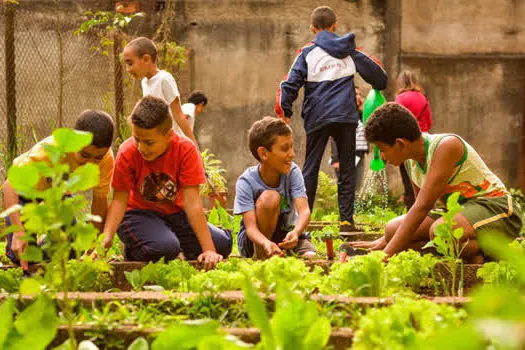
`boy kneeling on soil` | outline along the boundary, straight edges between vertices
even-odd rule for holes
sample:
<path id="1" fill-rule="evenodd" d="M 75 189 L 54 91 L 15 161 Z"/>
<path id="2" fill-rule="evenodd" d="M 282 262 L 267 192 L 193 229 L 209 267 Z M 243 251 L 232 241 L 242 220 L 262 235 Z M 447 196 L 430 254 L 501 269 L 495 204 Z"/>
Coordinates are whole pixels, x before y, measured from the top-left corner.
<path id="1" fill-rule="evenodd" d="M 239 250 L 242 256 L 251 257 L 255 254 L 256 258 L 268 258 L 274 255 L 284 255 L 283 250 L 289 250 L 305 257 L 314 257 L 316 253 L 315 248 L 304 233 L 310 218 L 310 214 L 303 177 L 299 168 L 293 161 L 294 156 L 292 130 L 283 120 L 269 117 L 265 117 L 254 123 L 249 131 L 249 145 L 251 153 L 260 164 L 247 169 L 239 178 L 236 185 L 236 194 L 234 204 L 234 214 L 242 214 L 241 228 L 238 237 Z"/>
<path id="2" fill-rule="evenodd" d="M 145 261 L 156 261 L 163 257 L 167 260 L 176 259 L 181 251 L 189 259 L 197 259 L 204 264 L 206 268 L 211 268 L 230 254 L 232 245 L 231 234 L 207 223 L 199 193 L 199 185 L 204 184 L 205 180 L 203 164 L 195 146 L 189 139 L 179 136 L 173 131 L 169 105 L 161 98 L 146 95 L 135 106 L 129 118 L 132 136 L 122 144 L 117 155 L 112 183 L 114 193 L 104 230 L 104 246 L 107 250 L 111 246 L 115 230 L 124 245 L 124 256 L 126 260 Z"/>
<path id="3" fill-rule="evenodd" d="M 483 254 L 477 241 L 477 235 L 484 231 L 489 232 L 498 231 L 514 238 L 519 234 L 522 224 L 520 206 L 512 198 L 501 181 L 487 166 L 472 146 L 455 134 L 422 134 L 416 119 L 408 109 L 396 103 L 388 103 L 375 111 L 365 124 L 365 135 L 368 141 L 376 145 L 381 152 L 381 156 L 396 167 L 404 162 L 417 199 L 406 215 L 395 218 L 386 225 L 384 236 L 373 242 L 355 242 L 352 246 L 374 250 L 382 250 L 389 256 L 409 248 L 419 249 L 433 238 L 434 229 L 444 220 L 438 215 L 430 212 L 436 204 L 442 206 L 453 192 L 460 192 L 460 201 L 465 209 L 455 216 L 456 226 L 463 228 L 464 234 L 460 241 L 467 242 L 462 257 L 472 263 L 483 263 Z"/>
<path id="4" fill-rule="evenodd" d="M 94 163 L 99 165 L 100 171 L 100 178 L 98 186 L 93 189 L 93 198 L 91 211 L 93 215 L 99 215 L 104 221 L 107 211 L 108 196 L 110 191 L 110 184 L 113 172 L 114 160 L 113 153 L 110 148 L 113 140 L 114 126 L 112 119 L 106 112 L 94 110 L 86 110 L 80 114 L 74 126 L 75 130 L 89 132 L 93 134 L 92 144 L 84 148 L 80 152 L 68 153 L 64 161 L 68 164 L 71 171 L 87 163 Z M 19 259 L 26 249 L 28 242 L 20 238 L 26 234 L 22 230 L 7 236 L 6 254 L 15 264 L 19 264 L 22 268 L 27 269 L 29 262 Z M 32 162 L 50 162 L 44 146 L 55 143 L 53 136 L 49 136 L 38 143 L 31 149 L 14 160 L 12 165 L 21 166 L 26 165 Z M 30 202 L 16 193 L 6 179 L 3 189 L 4 208 L 9 208 L 19 203 L 24 204 Z M 19 212 L 10 215 L 6 220 L 6 226 L 15 225 L 22 227 Z M 42 191 L 50 187 L 50 183 L 43 177 L 37 185 L 37 189 Z M 93 223 L 100 231 L 104 223 Z"/>

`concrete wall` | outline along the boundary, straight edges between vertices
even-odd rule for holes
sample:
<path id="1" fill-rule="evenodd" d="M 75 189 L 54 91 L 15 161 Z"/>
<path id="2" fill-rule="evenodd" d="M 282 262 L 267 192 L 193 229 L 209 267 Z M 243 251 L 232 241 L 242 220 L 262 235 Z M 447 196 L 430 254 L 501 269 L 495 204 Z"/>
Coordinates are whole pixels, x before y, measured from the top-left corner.
<path id="1" fill-rule="evenodd" d="M 494 171 L 512 186 L 517 186 L 519 142 L 523 116 L 525 89 L 525 36 L 524 25 L 525 5 L 523 1 L 481 0 L 462 2 L 450 0 L 421 1 L 411 0 L 329 0 L 321 3 L 335 8 L 339 18 L 339 33 L 355 31 L 358 46 L 382 61 L 391 77 L 387 97 L 393 98 L 395 76 L 403 69 L 413 69 L 420 77 L 430 99 L 434 115 L 434 132 L 455 132 L 463 136 L 476 147 Z M 189 66 L 175 75 L 185 95 L 193 88 L 205 90 L 209 98 L 209 108 L 196 121 L 197 136 L 203 148 L 208 148 L 224 161 L 231 190 L 240 173 L 254 161 L 247 147 L 247 130 L 254 121 L 265 115 L 272 115 L 277 87 L 293 61 L 296 50 L 314 38 L 308 29 L 310 12 L 321 2 L 311 0 L 177 0 L 172 33 L 179 43 L 192 50 Z M 17 68 L 19 88 L 19 116 L 26 122 L 36 118 L 41 136 L 47 132 L 49 123 L 56 115 L 56 67 L 53 0 L 21 0 L 20 12 L 32 15 L 19 21 L 17 36 Z M 66 126 L 70 126 L 78 113 L 85 108 L 112 108 L 111 82 L 112 66 L 108 58 L 90 55 L 94 38 L 74 38 L 71 33 L 82 21 L 82 13 L 89 9 L 112 9 L 113 0 L 63 0 L 65 37 L 67 41 L 67 70 L 73 72 L 67 81 L 65 106 Z M 131 34 L 151 36 L 160 21 L 160 14 L 152 12 L 153 0 L 141 0 L 141 6 L 150 12 L 131 27 Z M 301 96 L 294 106 L 293 125 L 298 164 L 303 164 L 305 139 L 300 111 Z M 128 106 L 133 104 L 138 97 L 132 81 L 127 91 Z M 395 193 L 400 191 L 397 169 L 390 169 L 391 181 Z M 357 78 L 365 95 L 370 88 Z M 0 59 L 0 79 L 4 79 L 3 59 Z M 4 94 L 3 82 L 0 86 L 1 108 Z M 42 55 L 46 58 L 41 62 L 33 59 Z M 323 170 L 328 170 L 325 157 Z"/>

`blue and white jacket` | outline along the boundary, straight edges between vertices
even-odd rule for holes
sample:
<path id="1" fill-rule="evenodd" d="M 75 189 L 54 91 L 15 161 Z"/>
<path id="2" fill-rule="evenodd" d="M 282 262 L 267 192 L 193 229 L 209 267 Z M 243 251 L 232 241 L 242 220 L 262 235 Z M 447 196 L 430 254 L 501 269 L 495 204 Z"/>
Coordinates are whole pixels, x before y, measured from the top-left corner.
<path id="1" fill-rule="evenodd" d="M 380 90 L 384 89 L 387 84 L 387 74 L 375 60 L 358 50 L 355 45 L 355 35 L 351 33 L 340 37 L 335 33 L 327 31 L 320 31 L 314 41 L 299 50 L 290 71 L 281 83 L 277 96 L 275 110 L 278 116 L 290 118 L 292 114 L 292 105 L 296 98 L 301 87 L 305 86 L 302 114 L 306 134 L 313 132 L 330 123 L 350 123 L 357 124 L 359 119 L 359 113 L 357 108 L 353 78 L 356 73 L 360 74 L 362 78 L 374 88 Z"/>

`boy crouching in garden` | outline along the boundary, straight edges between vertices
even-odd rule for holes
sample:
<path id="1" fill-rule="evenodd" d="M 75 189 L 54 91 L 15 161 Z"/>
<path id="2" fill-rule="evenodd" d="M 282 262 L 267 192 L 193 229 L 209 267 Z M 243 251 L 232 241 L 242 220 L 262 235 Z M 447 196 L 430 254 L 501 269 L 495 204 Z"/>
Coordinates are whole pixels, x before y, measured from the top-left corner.
<path id="1" fill-rule="evenodd" d="M 382 157 L 395 166 L 404 163 L 414 188 L 416 198 L 415 202 L 406 215 L 395 218 L 387 224 L 384 236 L 373 242 L 355 242 L 352 246 L 374 250 L 382 250 L 389 256 L 410 248 L 419 249 L 434 237 L 435 227 L 444 221 L 440 216 L 430 212 L 436 206 L 443 206 L 450 195 L 455 192 L 460 192 L 460 203 L 464 206 L 464 210 L 455 216 L 456 227 L 461 227 L 465 231 L 461 241 L 466 244 L 461 257 L 472 263 L 483 263 L 484 257 L 477 240 L 478 234 L 485 232 L 501 232 L 514 238 L 519 234 L 522 225 L 520 205 L 510 195 L 501 181 L 487 166 L 472 146 L 455 134 L 422 134 L 416 119 L 408 109 L 396 103 L 388 103 L 375 111 L 365 124 L 365 135 L 368 141 L 376 145 L 381 152 Z"/>
<path id="2" fill-rule="evenodd" d="M 104 222 L 108 208 L 107 204 L 114 164 L 114 157 L 110 147 L 113 141 L 114 125 L 111 117 L 106 112 L 95 110 L 86 110 L 80 114 L 74 126 L 75 130 L 93 133 L 92 143 L 78 152 L 68 153 L 63 162 L 68 164 L 71 172 L 79 167 L 88 163 L 98 164 L 100 171 L 100 177 L 98 185 L 93 190 L 93 196 L 91 213 L 101 217 Z M 28 269 L 28 261 L 19 260 L 28 245 L 28 241 L 23 239 L 25 232 L 18 231 L 7 235 L 6 254 L 15 264 L 19 264 L 23 269 Z M 13 161 L 13 165 L 20 166 L 38 162 L 49 162 L 49 158 L 45 149 L 46 145 L 55 144 L 54 136 L 49 136 L 38 143 L 27 152 L 19 156 Z M 31 201 L 19 196 L 11 186 L 7 179 L 3 188 L 4 209 L 9 208 L 17 204 L 25 204 Z M 20 212 L 10 214 L 6 221 L 6 226 L 15 225 L 22 228 Z M 41 178 L 36 188 L 42 191 L 52 186 L 47 179 Z M 100 231 L 104 225 L 100 223 L 93 223 Z"/>
<path id="3" fill-rule="evenodd" d="M 124 245 L 124 256 L 126 260 L 145 261 L 154 261 L 164 258 L 168 260 L 175 259 L 182 251 L 188 259 L 197 259 L 204 264 L 205 268 L 211 268 L 230 254 L 232 245 L 231 234 L 207 223 L 199 193 L 199 185 L 206 183 L 201 159 L 194 144 L 188 139 L 177 135 L 173 130 L 169 106 L 163 99 L 151 96 L 144 96 L 136 105 L 129 119 L 132 136 L 122 144 L 116 158 L 114 174 L 112 185 L 114 192 L 113 199 L 110 205 L 104 231 L 104 245 L 107 250 L 111 246 L 115 230 Z"/>
<path id="4" fill-rule="evenodd" d="M 310 214 L 303 177 L 299 168 L 293 161 L 295 154 L 293 148 L 293 139 L 291 129 L 283 120 L 269 117 L 265 117 L 254 123 L 249 131 L 249 145 L 251 153 L 260 164 L 248 168 L 239 178 L 236 185 L 236 194 L 234 204 L 234 214 L 242 214 L 241 227 L 238 238 L 239 250 L 242 256 L 251 257 L 255 254 L 256 258 L 268 258 L 274 255 L 283 256 L 285 249 L 294 252 L 304 257 L 314 257 L 316 253 L 315 248 L 304 233 L 309 222 Z"/>

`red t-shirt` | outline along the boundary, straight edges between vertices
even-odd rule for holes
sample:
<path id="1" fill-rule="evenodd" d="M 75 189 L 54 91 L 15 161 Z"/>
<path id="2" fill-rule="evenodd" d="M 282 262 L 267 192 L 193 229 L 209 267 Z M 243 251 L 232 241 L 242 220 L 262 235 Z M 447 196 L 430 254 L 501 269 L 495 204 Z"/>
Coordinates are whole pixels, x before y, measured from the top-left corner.
<path id="1" fill-rule="evenodd" d="M 170 141 L 167 151 L 161 156 L 152 161 L 146 161 L 139 152 L 133 139 L 126 140 L 121 146 L 116 158 L 112 182 L 112 187 L 117 191 L 129 191 L 128 210 L 135 209 L 153 210 L 165 214 L 173 214 L 183 210 L 183 199 L 180 189 L 185 186 L 193 186 L 205 183 L 205 178 L 203 164 L 194 144 L 190 140 L 178 136 L 171 130 Z"/>
<path id="2" fill-rule="evenodd" d="M 405 91 L 400 94 L 395 98 L 395 102 L 402 105 L 411 111 L 418 121 L 420 128 L 422 132 L 428 132 L 432 125 L 432 114 L 429 102 L 427 98 L 421 93 L 416 91 Z"/>

